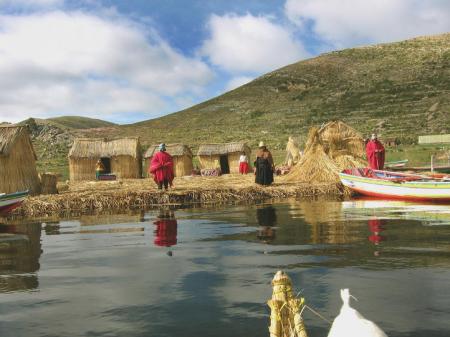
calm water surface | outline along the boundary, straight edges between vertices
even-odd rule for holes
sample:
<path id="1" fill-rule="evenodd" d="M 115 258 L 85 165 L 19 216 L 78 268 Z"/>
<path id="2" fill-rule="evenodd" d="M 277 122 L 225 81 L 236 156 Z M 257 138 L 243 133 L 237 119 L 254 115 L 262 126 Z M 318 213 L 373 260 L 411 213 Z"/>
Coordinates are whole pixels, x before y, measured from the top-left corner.
<path id="1" fill-rule="evenodd" d="M 295 201 L 273 204 L 196 209 L 164 209 L 125 215 L 84 216 L 78 219 L 51 223 L 7 223 L 0 226 L 0 337 L 43 336 L 213 336 L 217 337 L 242 336 L 268 336 L 269 311 L 265 303 L 271 295 L 270 279 L 281 268 L 289 273 L 297 290 L 301 290 L 309 305 L 331 320 L 338 314 L 341 304 L 338 289 L 348 287 L 359 301 L 352 303 L 363 315 L 379 324 L 391 336 L 450 336 L 450 205 L 424 205 L 399 202 L 361 200 L 346 202 L 322 201 Z M 305 312 L 305 321 L 311 337 L 326 336 L 329 324 L 309 312 Z"/>

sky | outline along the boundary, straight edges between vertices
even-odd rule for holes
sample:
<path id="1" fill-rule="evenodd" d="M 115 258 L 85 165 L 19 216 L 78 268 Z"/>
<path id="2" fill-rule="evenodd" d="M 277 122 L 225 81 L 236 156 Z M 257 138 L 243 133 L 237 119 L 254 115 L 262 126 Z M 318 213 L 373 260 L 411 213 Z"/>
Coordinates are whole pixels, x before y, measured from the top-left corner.
<path id="1" fill-rule="evenodd" d="M 329 51 L 363 45 L 403 40 L 418 36 L 450 32 L 450 1 L 446 0 L 72 0 L 0 0 L 0 121 L 17 122 L 29 117 L 46 118 L 67 115 L 85 116 L 124 124 L 155 118 L 184 109 L 238 87 L 270 71 Z"/>

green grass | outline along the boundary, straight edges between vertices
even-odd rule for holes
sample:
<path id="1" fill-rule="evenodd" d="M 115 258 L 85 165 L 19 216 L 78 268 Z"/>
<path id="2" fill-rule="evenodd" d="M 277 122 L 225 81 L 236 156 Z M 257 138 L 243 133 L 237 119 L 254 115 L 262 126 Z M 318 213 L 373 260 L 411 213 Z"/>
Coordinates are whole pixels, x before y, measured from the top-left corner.
<path id="1" fill-rule="evenodd" d="M 63 129 L 67 128 L 72 129 L 84 129 L 104 127 L 113 126 L 116 124 L 109 122 L 101 120 L 84 117 L 74 116 L 63 116 L 61 117 L 50 118 L 46 120 L 59 127 Z"/>
<path id="2" fill-rule="evenodd" d="M 361 48 L 348 49 L 325 54 L 315 58 L 292 64 L 262 76 L 239 88 L 179 112 L 155 119 L 127 125 L 116 126 L 113 135 L 108 128 L 90 133 L 85 127 L 109 126 L 95 120 L 70 116 L 52 119 L 50 121 L 96 137 L 139 136 L 144 147 L 157 143 L 184 143 L 192 147 L 195 154 L 201 143 L 246 141 L 254 150 L 262 139 L 273 153 L 277 164 L 284 161 L 284 149 L 289 136 L 304 140 L 309 128 L 333 120 L 343 120 L 366 136 L 376 131 L 381 139 L 394 136 L 401 141 L 401 147 L 388 149 L 387 160 L 409 159 L 411 165 L 429 162 L 429 158 L 436 148 L 415 146 L 418 135 L 450 133 L 450 33 L 436 36 Z M 62 149 L 54 155 L 60 158 L 48 159 L 49 169 L 59 169 L 66 158 L 68 149 Z M 429 111 L 437 103 L 437 110 Z"/>

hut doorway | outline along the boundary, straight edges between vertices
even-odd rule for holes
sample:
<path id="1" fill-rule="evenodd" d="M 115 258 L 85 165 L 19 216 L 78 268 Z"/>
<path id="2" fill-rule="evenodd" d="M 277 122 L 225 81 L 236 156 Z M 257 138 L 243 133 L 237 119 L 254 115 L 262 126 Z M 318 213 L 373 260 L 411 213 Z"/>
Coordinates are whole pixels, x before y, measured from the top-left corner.
<path id="1" fill-rule="evenodd" d="M 221 173 L 224 174 L 229 174 L 230 172 L 229 166 L 228 157 L 227 155 L 221 155 L 220 158 L 220 163 Z"/>
<path id="2" fill-rule="evenodd" d="M 103 172 L 103 174 L 110 174 L 111 172 L 111 159 L 108 157 L 104 157 L 100 158 L 103 165 L 105 169 Z"/>

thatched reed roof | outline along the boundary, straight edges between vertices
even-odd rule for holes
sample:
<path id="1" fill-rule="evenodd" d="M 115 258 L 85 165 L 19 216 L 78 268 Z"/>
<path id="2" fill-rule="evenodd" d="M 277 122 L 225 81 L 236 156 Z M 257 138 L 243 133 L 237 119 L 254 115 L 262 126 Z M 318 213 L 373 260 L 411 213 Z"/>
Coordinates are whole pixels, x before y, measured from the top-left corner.
<path id="1" fill-rule="evenodd" d="M 247 153 L 251 152 L 250 147 L 246 143 L 242 142 L 234 142 L 236 143 L 213 144 L 206 144 L 200 145 L 197 155 L 199 156 L 222 155 L 230 153 L 243 152 Z"/>
<path id="2" fill-rule="evenodd" d="M 110 140 L 91 138 L 79 138 L 75 139 L 68 156 L 70 158 L 94 158 L 120 156 L 131 156 L 137 159 L 140 155 L 140 145 L 138 136 L 131 138 L 123 138 Z"/>
<path id="3" fill-rule="evenodd" d="M 166 151 L 173 157 L 186 155 L 190 157 L 193 155 L 191 150 L 187 145 L 181 144 L 166 144 Z M 154 154 L 156 152 L 159 150 L 159 144 L 157 145 L 153 145 L 148 148 L 144 155 L 144 158 L 151 158 Z"/>
<path id="4" fill-rule="evenodd" d="M 26 126 L 0 126 L 0 156 L 8 156 L 13 148 L 16 141 L 20 136 L 24 133 L 28 135 L 28 130 Z M 31 145 L 34 157 L 36 157 L 34 150 Z"/>

